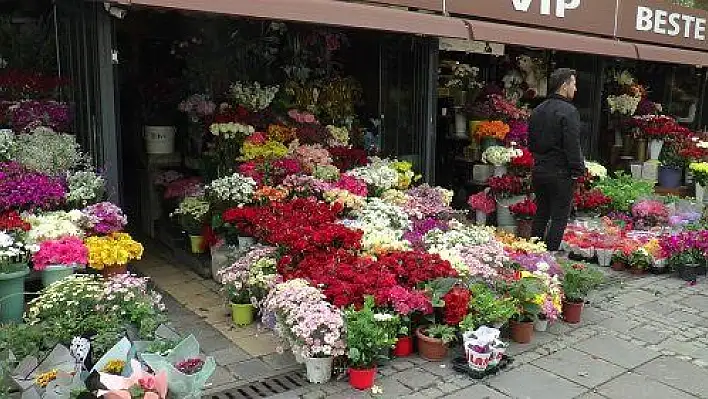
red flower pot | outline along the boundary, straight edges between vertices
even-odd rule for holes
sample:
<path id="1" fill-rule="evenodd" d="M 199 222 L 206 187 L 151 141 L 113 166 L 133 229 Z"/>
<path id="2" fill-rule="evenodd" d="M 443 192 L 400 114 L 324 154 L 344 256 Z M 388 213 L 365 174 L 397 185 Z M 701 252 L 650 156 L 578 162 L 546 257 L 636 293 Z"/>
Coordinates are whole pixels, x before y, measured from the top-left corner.
<path id="1" fill-rule="evenodd" d="M 617 271 L 621 271 L 625 270 L 625 264 L 621 262 L 613 262 L 611 266 L 611 269 Z"/>
<path id="2" fill-rule="evenodd" d="M 631 268 L 630 271 L 631 274 L 634 275 L 641 275 L 645 273 L 645 271 L 644 269 L 636 268 Z"/>
<path id="3" fill-rule="evenodd" d="M 373 386 L 377 370 L 375 367 L 368 369 L 356 369 L 351 367 L 348 369 L 349 375 L 349 382 L 352 387 L 359 390 L 365 390 L 369 389 Z"/>
<path id="4" fill-rule="evenodd" d="M 526 344 L 531 342 L 533 337 L 534 329 L 534 322 L 519 322 L 512 319 L 510 323 L 511 332 L 511 336 L 512 340 L 518 343 L 522 344 Z"/>
<path id="5" fill-rule="evenodd" d="M 413 352 L 413 338 L 410 336 L 405 336 L 403 337 L 399 337 L 394 348 L 393 352 L 394 356 L 399 357 L 405 357 L 410 356 Z"/>
<path id="6" fill-rule="evenodd" d="M 110 266 L 106 266 L 102 269 L 102 273 L 105 278 L 110 278 L 114 276 L 127 273 L 127 265 L 112 265 Z"/>
<path id="7" fill-rule="evenodd" d="M 581 320 L 581 314 L 583 309 L 584 303 L 582 302 L 570 302 L 564 300 L 562 306 L 562 312 L 565 322 L 572 324 L 578 324 Z"/>

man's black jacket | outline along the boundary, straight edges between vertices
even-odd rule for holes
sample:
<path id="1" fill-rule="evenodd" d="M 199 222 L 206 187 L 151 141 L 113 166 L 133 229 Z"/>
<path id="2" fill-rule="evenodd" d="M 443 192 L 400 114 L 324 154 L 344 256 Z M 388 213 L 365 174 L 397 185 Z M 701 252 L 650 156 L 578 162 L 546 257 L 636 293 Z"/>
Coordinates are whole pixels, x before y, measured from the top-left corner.
<path id="1" fill-rule="evenodd" d="M 581 122 L 578 110 L 572 103 L 563 97 L 554 94 L 538 106 L 531 115 L 529 126 L 529 148 L 535 160 L 534 173 L 540 175 L 556 175 L 560 176 L 567 175 L 574 178 L 582 176 L 585 172 L 584 159 L 579 138 Z"/>

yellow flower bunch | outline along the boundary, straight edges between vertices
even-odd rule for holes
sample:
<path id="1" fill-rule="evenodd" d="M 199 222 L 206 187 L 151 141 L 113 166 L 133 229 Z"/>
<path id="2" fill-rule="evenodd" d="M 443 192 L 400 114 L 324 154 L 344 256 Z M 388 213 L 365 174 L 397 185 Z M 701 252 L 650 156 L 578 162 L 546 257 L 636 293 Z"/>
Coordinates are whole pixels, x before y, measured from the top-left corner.
<path id="1" fill-rule="evenodd" d="M 652 239 L 643 246 L 644 250 L 655 259 L 661 259 L 662 257 L 661 248 L 658 239 L 654 238 L 655 239 Z"/>
<path id="2" fill-rule="evenodd" d="M 690 163 L 689 168 L 692 172 L 696 178 L 696 181 L 702 185 L 708 184 L 708 162 L 698 162 L 696 163 Z"/>
<path id="3" fill-rule="evenodd" d="M 85 244 L 89 251 L 89 266 L 97 270 L 101 270 L 108 266 L 127 264 L 129 261 L 141 259 L 144 249 L 142 245 L 134 240 L 128 233 L 115 233 L 110 235 L 101 237 L 90 237 L 86 239 Z"/>
<path id="4" fill-rule="evenodd" d="M 126 362 L 122 360 L 111 360 L 107 362 L 102 371 L 109 374 L 116 375 L 121 375 L 126 364 Z"/>
<path id="5" fill-rule="evenodd" d="M 390 166 L 399 174 L 398 180 L 398 184 L 397 188 L 401 190 L 405 190 L 414 182 L 418 181 L 421 177 L 420 175 L 416 175 L 413 171 L 413 166 L 410 162 L 404 161 L 397 161 L 390 164 Z"/>
<path id="6" fill-rule="evenodd" d="M 344 146 L 348 145 L 349 141 L 349 130 L 344 127 L 339 127 L 331 125 L 327 125 L 326 128 L 330 134 L 331 138 L 329 144 L 333 146 Z"/>
<path id="7" fill-rule="evenodd" d="M 243 145 L 241 151 L 242 156 L 238 160 L 247 161 L 258 159 L 279 159 L 285 157 L 288 152 L 288 148 L 283 143 L 273 140 L 268 140 L 262 144 L 246 141 Z"/>
<path id="8" fill-rule="evenodd" d="M 537 238 L 526 239 L 520 238 L 511 233 L 500 230 L 496 230 L 496 234 L 497 240 L 501 242 L 509 251 L 516 252 L 522 252 L 530 254 L 538 254 L 545 253 L 547 249 L 546 245 Z"/>
<path id="9" fill-rule="evenodd" d="M 363 208 L 366 204 L 366 198 L 353 194 L 347 190 L 337 189 L 333 189 L 327 191 L 323 193 L 323 197 L 326 202 L 330 204 L 338 203 L 342 205 L 347 209 L 354 210 L 359 210 Z"/>
<path id="10" fill-rule="evenodd" d="M 400 206 L 404 206 L 408 201 L 408 195 L 402 191 L 395 189 L 386 190 L 381 196 L 381 199 L 385 202 L 394 205 Z"/>
<path id="11" fill-rule="evenodd" d="M 53 369 L 49 371 L 41 374 L 36 377 L 35 380 L 36 385 L 42 388 L 44 388 L 52 381 L 56 379 L 58 374 L 58 370 L 57 369 Z"/>

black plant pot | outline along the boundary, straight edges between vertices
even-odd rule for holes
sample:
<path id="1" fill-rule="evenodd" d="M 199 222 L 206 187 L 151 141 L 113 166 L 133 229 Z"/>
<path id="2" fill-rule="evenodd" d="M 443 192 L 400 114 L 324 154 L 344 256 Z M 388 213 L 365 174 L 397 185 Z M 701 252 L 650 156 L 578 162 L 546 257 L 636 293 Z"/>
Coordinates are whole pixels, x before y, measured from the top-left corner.
<path id="1" fill-rule="evenodd" d="M 695 282 L 697 278 L 699 266 L 695 264 L 690 264 L 686 265 L 681 265 L 676 268 L 680 278 L 684 280 L 684 281 Z"/>

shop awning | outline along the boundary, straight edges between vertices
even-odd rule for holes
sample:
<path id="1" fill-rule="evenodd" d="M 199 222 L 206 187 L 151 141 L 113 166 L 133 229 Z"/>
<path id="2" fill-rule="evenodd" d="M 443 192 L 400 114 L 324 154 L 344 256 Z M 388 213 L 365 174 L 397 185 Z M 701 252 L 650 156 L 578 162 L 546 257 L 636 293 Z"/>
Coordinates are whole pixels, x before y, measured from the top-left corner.
<path id="1" fill-rule="evenodd" d="M 403 10 L 402 9 L 332 0 L 113 0 L 119 4 L 201 12 L 299 22 L 314 23 L 337 26 L 379 30 L 383 31 L 434 36 L 436 37 L 469 38 L 469 32 L 463 21 L 459 19 Z"/>
<path id="2" fill-rule="evenodd" d="M 638 55 L 640 60 L 651 61 L 698 66 L 708 66 L 708 52 L 702 52 L 669 47 L 641 44 L 636 44 Z"/>
<path id="3" fill-rule="evenodd" d="M 540 29 L 522 27 L 481 21 L 469 20 L 467 22 L 472 40 L 493 42 L 539 48 L 602 55 L 614 57 L 637 59 L 637 50 L 633 44 L 612 39 L 607 39 Z"/>

